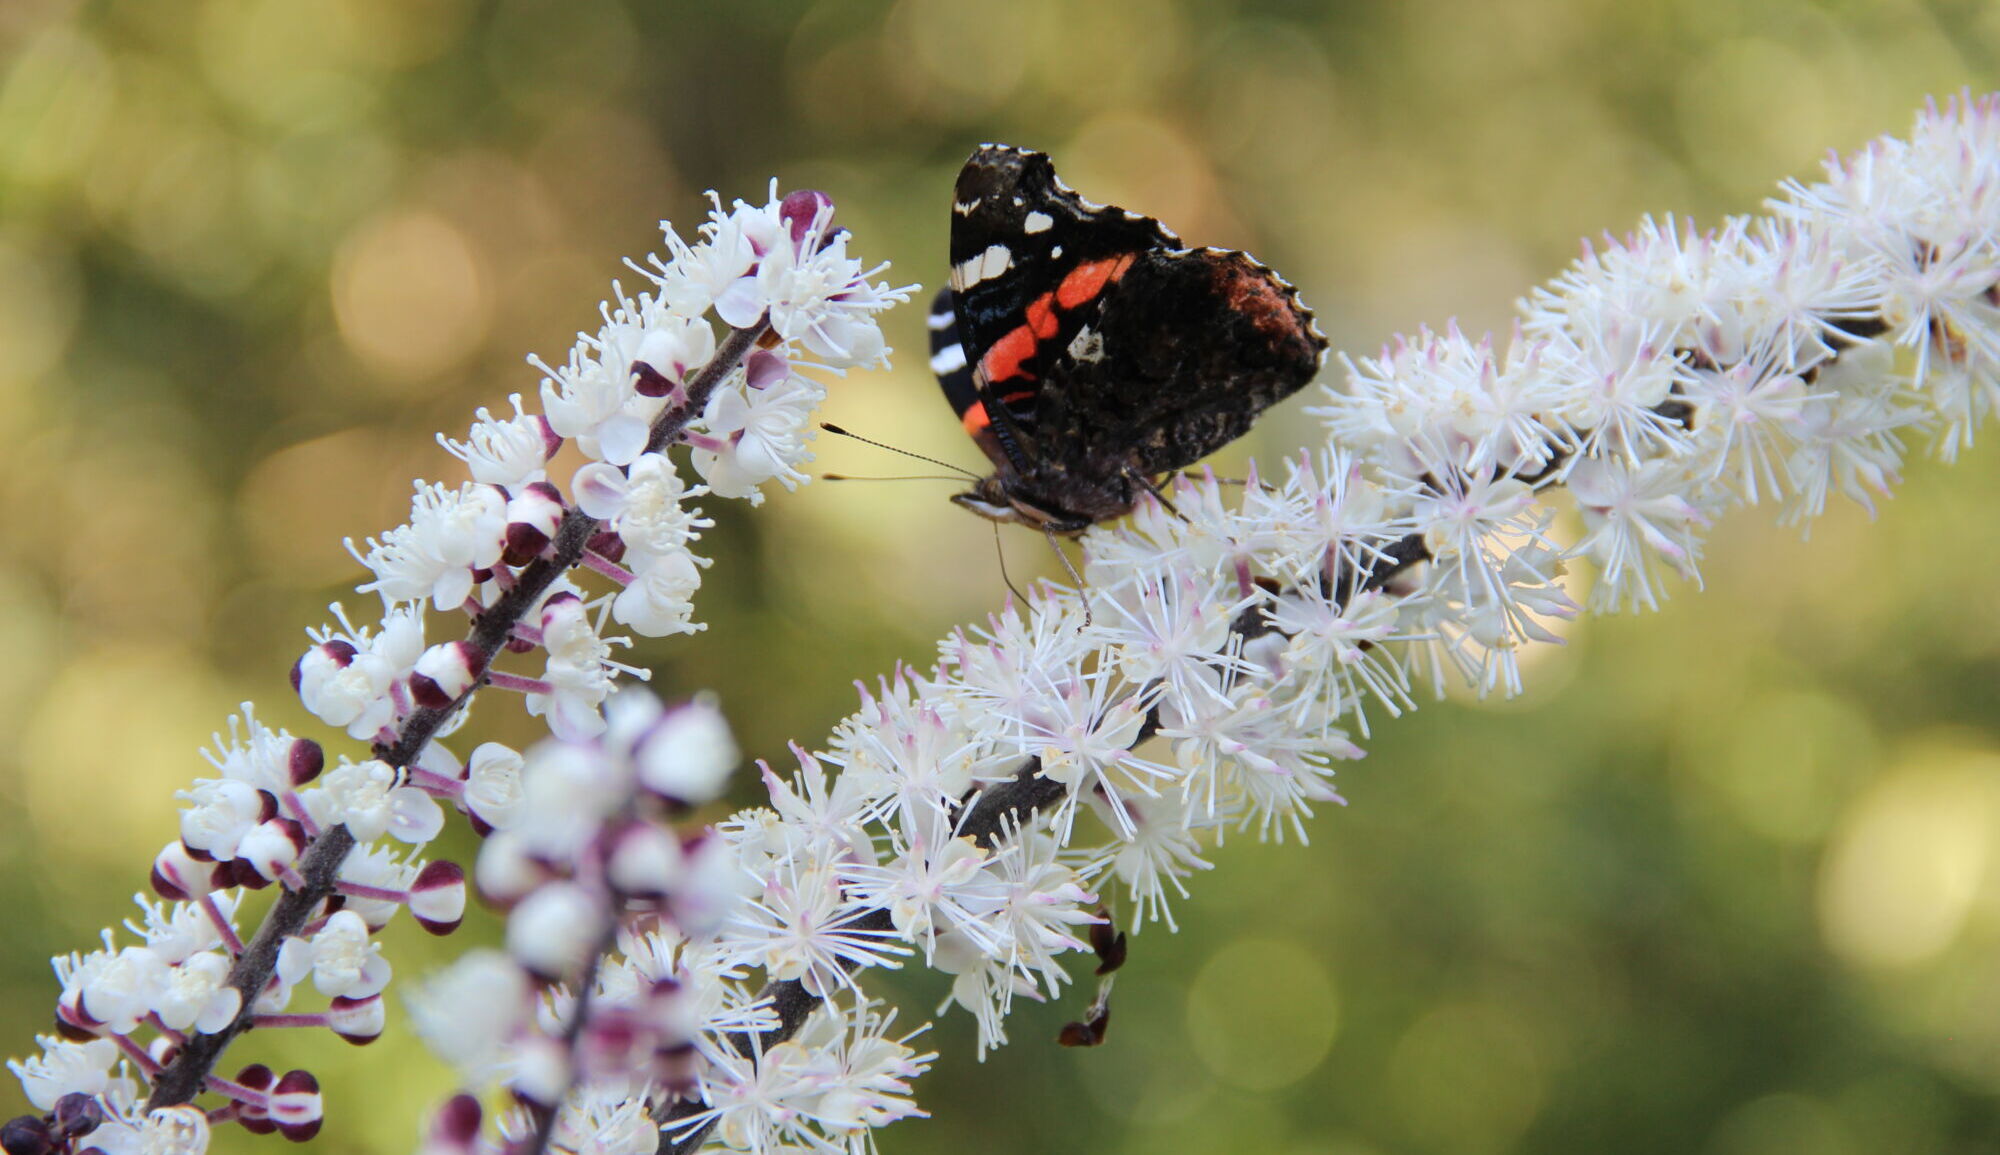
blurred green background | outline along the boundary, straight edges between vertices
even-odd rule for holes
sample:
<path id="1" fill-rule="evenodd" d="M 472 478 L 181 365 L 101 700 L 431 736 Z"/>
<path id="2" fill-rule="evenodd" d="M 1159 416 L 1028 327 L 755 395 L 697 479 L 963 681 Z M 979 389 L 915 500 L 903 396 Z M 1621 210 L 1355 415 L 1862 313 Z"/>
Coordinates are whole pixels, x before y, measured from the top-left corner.
<path id="1" fill-rule="evenodd" d="M 0 558 L 0 804 L 1 1036 L 16 1055 L 49 1020 L 48 954 L 91 946 L 175 828 L 170 793 L 204 768 L 194 752 L 240 699 L 299 732 L 317 733 L 286 692 L 285 669 L 357 570 L 339 545 L 404 518 L 410 478 L 459 476 L 431 437 L 537 383 L 524 354 L 559 360 L 625 257 L 657 248 L 661 216 L 693 229 L 707 187 L 756 199 L 769 178 L 830 190 L 861 254 L 894 261 L 898 282 L 942 280 L 951 177 L 974 143 L 993 138 L 1050 150 L 1073 186 L 1161 217 L 1191 241 L 1249 248 L 1297 281 L 1338 348 L 1363 352 L 1421 323 L 1505 326 L 1514 297 L 1562 267 L 1581 236 L 1626 229 L 1642 214 L 1753 211 L 1778 180 L 1907 123 L 1924 95 L 2000 87 L 2000 9 L 1989 3 L 1427 1 L 1378 5 L 1272 0 L 751 0 L 709 5 L 608 0 L 133 0 L 123 3 L 0 2 L 0 498 L 11 545 Z M 1271 1152 L 1286 1155 L 1612 1151 L 1737 1154 L 1990 1151 L 2000 1146 L 2000 597 L 2000 465 L 1985 445 L 1951 468 L 1922 461 L 1876 522 L 1842 507 L 1801 540 L 1753 513 L 1721 527 L 1701 594 L 1683 588 L 1662 615 L 1580 622 L 1564 648 L 1535 655 L 1525 700 L 1443 703 L 1382 727 L 1305 848 L 1232 839 L 1181 913 L 1183 932 L 1140 935 L 1104 1049 L 1066 1052 L 1048 1041 L 1077 1004 L 1021 1012 L 1013 1046 L 978 1065 L 962 1018 L 929 1036 L 946 1057 L 918 1092 L 935 1117 L 884 1132 L 885 1151 Z M 667 695 L 715 687 L 754 754 L 817 740 L 853 700 L 848 681 L 928 658 L 933 638 L 1001 600 L 990 529 L 916 482 L 813 486 L 750 517 L 721 508 L 701 636 L 639 649 Z M 329 1091 L 324 1150 L 403 1151 L 450 1077 L 400 1034 L 358 1051 L 317 1036 L 252 1038 L 238 1059 L 314 1067 Z M 920 303 L 890 316 L 898 368 L 838 384 L 828 417 L 912 450 L 977 462 L 925 371 Z M 1268 418 L 1246 447 L 1268 459 L 1315 436 L 1297 401 Z M 466 944 L 398 933 L 390 952 L 406 977 Z M 824 468 L 894 474 L 898 461 L 856 444 L 821 444 Z M 1005 538 L 1017 580 L 1050 562 L 1032 533 Z M 481 706 L 483 734 L 531 734 L 507 701 Z M 899 986 L 918 1021 L 939 990 Z M 274 1144 L 225 1131 L 229 1151 Z"/>

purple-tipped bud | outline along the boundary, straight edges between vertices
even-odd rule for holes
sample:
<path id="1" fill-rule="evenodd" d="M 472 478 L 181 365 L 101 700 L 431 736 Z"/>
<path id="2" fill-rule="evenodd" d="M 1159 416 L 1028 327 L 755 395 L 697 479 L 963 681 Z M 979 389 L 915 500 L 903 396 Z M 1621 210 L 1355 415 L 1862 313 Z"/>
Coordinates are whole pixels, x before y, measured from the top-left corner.
<path id="1" fill-rule="evenodd" d="M 635 391 L 642 396 L 655 398 L 668 396 L 677 385 L 649 363 L 642 361 L 634 361 L 632 367 Z"/>
<path id="2" fill-rule="evenodd" d="M 324 768 L 325 758 L 323 748 L 316 742 L 309 739 L 295 739 L 288 755 L 288 775 L 290 783 L 295 787 L 303 786 L 317 778 Z"/>
<path id="3" fill-rule="evenodd" d="M 413 696 L 420 706 L 433 709 L 443 709 L 463 695 L 475 685 L 486 666 L 485 656 L 471 643 L 462 640 L 430 646 L 419 658 L 409 682 Z"/>
<path id="4" fill-rule="evenodd" d="M 22 1115 L 8 1120 L 4 1125 L 0 1125 L 0 1150 L 9 1155 L 50 1155 L 58 1149 L 58 1145 L 50 1132 L 50 1124 L 40 1116 Z"/>
<path id="5" fill-rule="evenodd" d="M 833 204 L 830 196 L 817 190 L 797 190 L 787 195 L 780 204 L 780 217 L 787 224 L 793 243 L 803 245 L 816 222 L 823 228 L 832 220 Z"/>
<path id="6" fill-rule="evenodd" d="M 508 502 L 503 559 L 513 565 L 524 565 L 541 555 L 554 535 L 566 511 L 560 492 L 547 482 L 535 482 L 525 487 Z"/>
<path id="7" fill-rule="evenodd" d="M 66 1140 L 90 1134 L 104 1122 L 105 1110 L 95 1096 L 80 1092 L 71 1092 L 60 1097 L 51 1115 L 54 1134 Z"/>
<path id="8" fill-rule="evenodd" d="M 457 1094 L 443 1104 L 432 1118 L 428 1133 L 420 1150 L 420 1155 L 471 1155 L 475 1151 L 483 1119 L 483 1111 L 477 1098 L 468 1094 Z"/>
<path id="9" fill-rule="evenodd" d="M 237 863 L 239 867 L 246 867 L 258 878 L 267 883 L 275 880 L 296 862 L 308 841 L 303 826 L 295 820 L 287 818 L 274 818 L 259 825 L 246 834 L 239 845 Z M 237 872 L 238 882 L 242 883 L 243 870 Z"/>
<path id="10" fill-rule="evenodd" d="M 255 1094 L 251 1099 L 238 1100 L 238 1120 L 245 1129 L 255 1134 L 269 1134 L 276 1130 L 276 1125 L 268 1116 L 268 1092 L 276 1081 L 275 1071 L 260 1063 L 247 1066 L 238 1073 L 234 1081 Z"/>
<path id="11" fill-rule="evenodd" d="M 319 1131 L 323 1118 L 323 1101 L 316 1078 L 308 1071 L 295 1069 L 287 1072 L 278 1082 L 270 1098 L 270 1115 L 286 1138 L 296 1143 L 312 1139 Z"/>
<path id="12" fill-rule="evenodd" d="M 334 997 L 326 1013 L 327 1026 L 347 1042 L 354 1045 L 366 1045 L 379 1037 L 385 1028 L 386 1013 L 379 993 L 363 998 Z"/>
<path id="13" fill-rule="evenodd" d="M 232 884 L 227 866 L 219 866 L 205 855 L 192 851 L 182 842 L 177 840 L 166 845 L 155 858 L 151 874 L 151 885 L 157 895 L 175 901 L 189 901 Z"/>
<path id="14" fill-rule="evenodd" d="M 467 892 L 465 873 L 458 864 L 445 860 L 434 860 L 423 867 L 410 891 L 409 906 L 413 916 L 426 930 L 435 935 L 449 934 L 462 922 L 466 908 Z"/>

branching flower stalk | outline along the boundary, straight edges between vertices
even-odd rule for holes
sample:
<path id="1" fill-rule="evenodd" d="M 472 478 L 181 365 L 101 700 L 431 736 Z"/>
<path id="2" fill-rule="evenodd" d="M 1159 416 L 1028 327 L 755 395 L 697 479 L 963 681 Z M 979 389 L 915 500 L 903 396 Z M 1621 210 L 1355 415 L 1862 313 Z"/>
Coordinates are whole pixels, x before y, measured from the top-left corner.
<path id="1" fill-rule="evenodd" d="M 242 718 L 209 755 L 220 775 L 187 791 L 181 839 L 160 856 L 136 945 L 59 959 L 61 1037 L 13 1067 L 41 1112 L 8 1124 L 7 1150 L 201 1150 L 217 1121 L 305 1137 L 320 1123 L 316 1086 L 305 1072 L 213 1074 L 222 1047 L 246 1026 L 324 1024 L 355 1040 L 379 1034 L 388 969 L 369 938 L 401 904 L 438 929 L 457 923 L 463 873 L 340 841 L 429 840 L 450 800 L 486 837 L 473 879 L 508 914 L 507 951 L 468 953 L 412 1000 L 417 1027 L 475 1089 L 504 1088 L 497 1128 L 470 1094 L 439 1111 L 424 1150 L 459 1155 L 497 1151 L 872 1151 L 875 1128 L 918 1113 L 909 1085 L 934 1059 L 864 990 L 869 970 L 919 961 L 953 977 L 951 1002 L 975 1017 L 981 1050 L 1001 1044 L 1014 1000 L 1061 996 L 1075 952 L 1107 956 L 1106 901 L 1132 931 L 1163 921 L 1229 831 L 1297 837 L 1371 727 L 1458 678 L 1483 693 L 1519 691 L 1519 651 L 1577 612 L 1560 579 L 1588 561 L 1594 609 L 1653 608 L 1671 575 L 1698 582 L 1701 540 L 1717 515 L 1767 501 L 1803 522 L 1837 492 L 1868 507 L 1894 484 L 1913 434 L 1952 457 L 2000 403 L 2000 101 L 1967 97 L 1921 112 L 1909 140 L 1882 139 L 1751 216 L 1703 232 L 1666 220 L 1594 248 L 1528 300 L 1506 341 L 1427 331 L 1345 366 L 1321 409 L 1328 442 L 1232 490 L 1205 473 L 1083 541 L 1089 597 L 1054 585 L 941 642 L 936 663 L 880 679 L 818 752 L 794 747 L 796 769 L 762 768 L 769 801 L 703 831 L 678 828 L 687 804 L 715 797 L 736 754 L 712 704 L 666 707 L 618 683 L 606 621 L 651 635 L 691 630 L 700 493 L 756 499 L 762 482 L 796 485 L 818 384 L 792 370 L 802 351 L 832 369 L 883 358 L 872 315 L 904 294 L 872 285 L 814 193 L 716 213 L 700 240 L 643 269 L 657 293 L 620 302 L 543 387 L 543 412 L 482 421 L 453 451 L 472 469 L 470 485 L 419 487 L 410 523 L 357 550 L 386 614 L 367 630 L 338 613 L 296 670 L 302 699 L 374 755 L 324 772 L 322 748 Z M 444 746 L 478 687 L 519 690 L 552 737 L 522 754 L 486 743 L 461 760 Z M 285 891 L 247 947 L 233 927 L 243 891 L 276 881 Z M 474 621 L 465 640 L 425 647 L 424 603 Z M 558 437 L 588 457 L 565 498 L 545 476 Z M 306 977 L 334 1003 L 319 1016 L 284 1011 Z M 544 650 L 540 676 L 494 672 L 495 659 Z M 679 442 L 704 484 L 687 487 L 662 451 Z M 578 564 L 619 587 L 594 597 L 571 581 Z"/>
<path id="2" fill-rule="evenodd" d="M 488 898 L 512 904 L 514 954 L 487 970 L 561 999 L 561 981 L 611 973 L 603 955 L 630 918 L 699 921 L 718 872 L 684 869 L 704 859 L 656 813 L 712 798 L 737 756 L 714 708 L 697 704 L 670 711 L 630 694 L 606 721 L 605 704 L 619 675 L 641 674 L 613 661 L 609 621 L 653 637 L 696 630 L 690 599 L 706 563 L 690 547 L 709 523 L 689 501 L 704 494 L 761 501 L 763 483 L 798 484 L 823 383 L 799 371 L 877 364 L 887 355 L 874 315 L 907 296 L 849 257 L 828 197 L 808 191 L 766 204 L 717 207 L 694 244 L 666 230 L 670 258 L 633 266 L 652 291 L 617 298 L 560 369 L 541 363 L 543 412 L 497 418 L 483 410 L 465 442 L 440 439 L 474 477 L 456 488 L 418 483 L 410 522 L 353 549 L 385 611 L 378 627 L 359 627 L 341 606 L 293 670 L 293 687 L 316 717 L 368 745 L 371 757 L 327 770 L 321 744 L 263 726 L 248 705 L 205 755 L 217 773 L 183 792 L 182 835 L 156 858 L 136 945 L 59 958 L 58 1036 L 43 1037 L 41 1056 L 9 1064 L 42 1114 L 11 1120 L 0 1137 L 8 1151 L 202 1151 L 216 1122 L 308 1140 L 322 1125 L 317 1081 L 305 1070 L 278 1075 L 257 1063 L 226 1079 L 215 1070 L 228 1045 L 249 1027 L 327 1026 L 354 1043 L 380 1034 L 390 969 L 371 937 L 404 905 L 430 931 L 447 934 L 463 916 L 464 871 L 414 854 L 443 827 L 442 799 L 466 813 L 480 834 L 534 868 L 526 876 L 489 866 L 479 881 Z M 464 724 L 468 702 L 482 688 L 520 690 L 561 749 L 588 748 L 601 790 L 539 799 L 523 768 L 562 762 L 484 743 L 462 761 L 438 741 Z M 581 1013 L 548 1034 L 570 1045 L 538 1068 L 517 1063 L 513 1147 L 540 1151 L 556 1131 L 561 1100 L 592 1041 Z M 247 944 L 233 921 L 246 892 L 278 883 L 280 894 Z M 426 647 L 425 604 L 471 621 L 463 639 Z M 584 456 L 567 499 L 546 474 L 565 442 Z M 324 1013 L 289 1013 L 292 991 L 307 978 L 333 1002 Z M 540 677 L 497 671 L 495 659 L 540 650 L 547 660 Z M 686 485 L 664 451 L 684 443 L 705 485 Z M 616 593 L 593 596 L 571 580 L 578 566 L 612 579 Z M 388 835 L 413 847 L 407 859 L 374 843 Z M 500 1001 L 506 980 L 493 978 L 482 997 Z M 206 1092 L 224 1100 L 206 1111 L 192 1102 Z M 708 313 L 726 326 L 718 343 Z"/>

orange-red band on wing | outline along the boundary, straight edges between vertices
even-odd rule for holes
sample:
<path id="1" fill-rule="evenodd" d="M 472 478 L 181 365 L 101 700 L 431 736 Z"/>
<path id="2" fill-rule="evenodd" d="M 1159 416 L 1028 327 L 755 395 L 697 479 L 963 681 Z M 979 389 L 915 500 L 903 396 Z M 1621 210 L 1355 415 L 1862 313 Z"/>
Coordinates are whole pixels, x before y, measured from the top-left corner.
<path id="1" fill-rule="evenodd" d="M 1081 264 L 1068 273 L 1055 291 L 1056 305 L 1065 310 L 1073 309 L 1099 295 L 1107 285 L 1116 281 L 1133 263 L 1135 256 L 1128 254 L 1120 257 L 1102 259 Z"/>
<path id="2" fill-rule="evenodd" d="M 1025 323 L 1007 332 L 989 348 L 980 360 L 980 371 L 987 383 L 994 384 L 1017 378 L 1033 381 L 1038 377 L 1028 366 L 1035 356 L 1040 342 L 1055 336 L 1060 330 L 1056 310 L 1072 310 L 1097 297 L 1109 285 L 1116 282 L 1134 262 L 1136 256 L 1129 254 L 1084 263 L 1071 270 L 1053 292 L 1043 294 L 1028 305 L 1025 311 Z"/>
<path id="3" fill-rule="evenodd" d="M 962 415 L 962 425 L 967 434 L 975 438 L 990 425 L 990 418 L 982 402 L 974 402 Z"/>

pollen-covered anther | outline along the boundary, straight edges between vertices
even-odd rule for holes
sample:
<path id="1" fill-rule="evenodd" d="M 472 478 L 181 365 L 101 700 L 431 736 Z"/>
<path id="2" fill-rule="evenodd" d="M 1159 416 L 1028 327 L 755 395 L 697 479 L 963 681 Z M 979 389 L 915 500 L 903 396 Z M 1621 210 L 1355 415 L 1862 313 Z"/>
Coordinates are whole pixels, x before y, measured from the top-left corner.
<path id="1" fill-rule="evenodd" d="M 502 560 L 511 565 L 523 565 L 540 555 L 552 539 L 566 511 L 560 492 L 548 482 L 535 482 L 525 487 L 508 501 L 506 512 L 507 521 Z"/>
<path id="2" fill-rule="evenodd" d="M 466 905 L 466 880 L 464 870 L 456 863 L 445 860 L 435 860 L 424 865 L 410 891 L 409 904 L 412 915 L 426 930 L 435 935 L 450 934 L 463 921 Z"/>
<path id="3" fill-rule="evenodd" d="M 444 709 L 476 685 L 487 664 L 484 655 L 471 643 L 461 640 L 429 647 L 419 659 L 409 681 L 412 694 L 418 705 L 432 709 Z"/>

